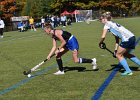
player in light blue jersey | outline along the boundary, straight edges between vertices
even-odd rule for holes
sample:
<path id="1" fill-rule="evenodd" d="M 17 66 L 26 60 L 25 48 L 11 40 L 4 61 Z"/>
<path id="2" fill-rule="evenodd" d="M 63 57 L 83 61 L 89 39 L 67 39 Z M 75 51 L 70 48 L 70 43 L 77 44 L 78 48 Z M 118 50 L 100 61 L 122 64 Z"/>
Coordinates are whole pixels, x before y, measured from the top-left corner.
<path id="1" fill-rule="evenodd" d="M 134 62 L 140 66 L 140 60 L 136 57 L 134 55 L 130 54 L 130 51 L 133 49 L 135 49 L 135 42 L 136 40 L 134 34 L 127 29 L 121 25 L 112 21 L 111 20 L 111 13 L 109 12 L 107 12 L 103 14 L 102 15 L 100 18 L 101 23 L 105 24 L 104 25 L 103 32 L 102 31 L 101 39 L 99 43 L 99 45 L 100 49 L 105 39 L 106 35 L 106 34 L 108 31 L 112 33 L 115 37 L 116 42 L 115 46 L 114 55 L 115 56 L 117 57 L 119 61 L 119 65 L 122 65 L 126 71 L 120 75 L 131 75 L 133 74 L 130 68 L 129 67 L 127 62 L 125 58 L 129 58 L 130 60 Z M 119 40 L 121 40 L 120 44 L 119 45 Z"/>

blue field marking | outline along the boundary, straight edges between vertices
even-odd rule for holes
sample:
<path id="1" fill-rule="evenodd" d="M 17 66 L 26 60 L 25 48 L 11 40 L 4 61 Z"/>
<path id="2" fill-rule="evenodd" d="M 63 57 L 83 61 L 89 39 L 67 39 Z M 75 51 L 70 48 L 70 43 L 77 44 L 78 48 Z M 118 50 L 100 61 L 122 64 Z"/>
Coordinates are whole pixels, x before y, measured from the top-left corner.
<path id="1" fill-rule="evenodd" d="M 135 43 L 135 46 L 137 46 L 140 40 L 140 36 Z"/>
<path id="2" fill-rule="evenodd" d="M 49 70 L 54 68 L 58 66 L 55 64 L 52 65 L 48 67 L 43 70 L 37 72 L 33 75 L 32 76 L 32 77 L 24 79 L 17 83 L 13 85 L 12 86 L 5 89 L 1 91 L 0 92 L 0 96 L 13 90 L 23 85 L 31 80 L 37 76 L 41 75 Z M 70 60 L 72 58 L 65 58 L 67 59 L 63 62 L 66 62 Z"/>
<path id="3" fill-rule="evenodd" d="M 100 97 L 109 84 L 116 74 L 117 72 L 120 68 L 114 68 L 112 72 L 109 76 L 100 87 L 96 92 L 92 98 L 92 100 L 99 100 Z"/>
<path id="4" fill-rule="evenodd" d="M 32 79 L 36 77 L 37 75 L 42 74 L 46 71 L 47 71 L 57 66 L 51 66 L 47 67 L 44 71 L 42 71 L 38 74 L 36 74 L 29 78 L 27 78 L 23 80 L 22 80 L 16 84 L 15 84 L 12 86 L 1 91 L 0 90 L 0 95 L 2 95 L 6 93 L 11 91 L 11 90 L 15 89 L 24 84 L 28 82 Z M 41 74 L 41 72 L 42 72 L 42 73 Z"/>
<path id="5" fill-rule="evenodd" d="M 110 83 L 111 81 L 114 77 L 120 68 L 119 67 L 115 67 L 117 68 L 114 68 L 110 75 L 108 77 L 104 82 L 99 88 L 94 95 L 95 96 L 92 96 L 91 100 L 99 100 L 99 99 L 103 93 L 104 91 Z M 137 46 L 140 40 L 140 36 L 135 43 L 135 46 Z"/>

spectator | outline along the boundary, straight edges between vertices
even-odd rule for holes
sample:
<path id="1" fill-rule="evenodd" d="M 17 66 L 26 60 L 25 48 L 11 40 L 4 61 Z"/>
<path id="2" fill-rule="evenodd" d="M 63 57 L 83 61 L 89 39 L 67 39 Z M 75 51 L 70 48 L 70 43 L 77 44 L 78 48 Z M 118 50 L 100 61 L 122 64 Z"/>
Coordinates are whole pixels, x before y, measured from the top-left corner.
<path id="1" fill-rule="evenodd" d="M 67 16 L 63 15 L 61 17 L 61 22 L 64 28 L 65 26 L 66 28 L 66 17 Z"/>
<path id="2" fill-rule="evenodd" d="M 67 25 L 71 25 L 71 21 L 72 22 L 70 18 L 68 18 L 67 23 Z"/>
<path id="3" fill-rule="evenodd" d="M 27 21 L 24 21 L 23 24 L 23 30 L 26 31 L 27 31 L 29 26 Z"/>
<path id="4" fill-rule="evenodd" d="M 19 32 L 23 32 L 23 24 L 21 20 L 19 23 L 18 21 L 18 29 L 21 31 Z"/>
<path id="5" fill-rule="evenodd" d="M 57 26 L 60 26 L 60 18 L 61 17 L 57 16 Z"/>
<path id="6" fill-rule="evenodd" d="M 49 16 L 48 14 L 45 18 L 45 22 L 48 22 L 49 20 Z"/>
<path id="7" fill-rule="evenodd" d="M 26 30 L 30 29 L 29 28 L 29 21 L 27 21 L 25 22 Z"/>
<path id="8" fill-rule="evenodd" d="M 54 15 L 53 15 L 49 18 L 51 18 L 51 24 L 54 28 Z"/>
<path id="9" fill-rule="evenodd" d="M 0 38 L 3 38 L 3 30 L 5 25 L 3 20 L 2 20 L 0 16 Z"/>
<path id="10" fill-rule="evenodd" d="M 41 24 L 42 30 L 44 28 L 45 20 L 45 19 L 42 15 L 41 20 Z"/>
<path id="11" fill-rule="evenodd" d="M 58 26 L 57 17 L 58 16 L 54 16 L 54 28 Z"/>
<path id="12" fill-rule="evenodd" d="M 34 18 L 33 20 L 32 15 L 29 20 L 30 28 L 31 26 L 31 32 L 32 30 L 36 31 L 36 29 L 34 25 Z"/>

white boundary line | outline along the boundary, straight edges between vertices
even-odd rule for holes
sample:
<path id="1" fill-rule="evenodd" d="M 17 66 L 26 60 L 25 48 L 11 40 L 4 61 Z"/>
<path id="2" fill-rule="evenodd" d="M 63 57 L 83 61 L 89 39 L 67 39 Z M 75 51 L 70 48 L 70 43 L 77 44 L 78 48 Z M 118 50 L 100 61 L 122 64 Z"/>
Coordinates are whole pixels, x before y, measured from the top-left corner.
<path id="1" fill-rule="evenodd" d="M 30 38 L 38 35 L 42 35 L 44 33 L 41 33 L 39 34 L 28 36 L 23 37 L 15 38 L 8 40 L 4 40 L 0 41 L 0 43 L 13 41 L 16 40 L 18 40 L 26 38 Z"/>

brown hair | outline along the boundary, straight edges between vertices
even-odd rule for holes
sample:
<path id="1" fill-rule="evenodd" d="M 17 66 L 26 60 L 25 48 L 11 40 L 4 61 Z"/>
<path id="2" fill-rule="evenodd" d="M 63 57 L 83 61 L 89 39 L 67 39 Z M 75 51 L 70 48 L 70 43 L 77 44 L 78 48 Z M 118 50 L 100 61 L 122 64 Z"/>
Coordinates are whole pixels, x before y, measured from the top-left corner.
<path id="1" fill-rule="evenodd" d="M 52 25 L 49 23 L 45 23 L 44 28 L 46 28 L 49 29 L 47 28 L 53 29 Z"/>

